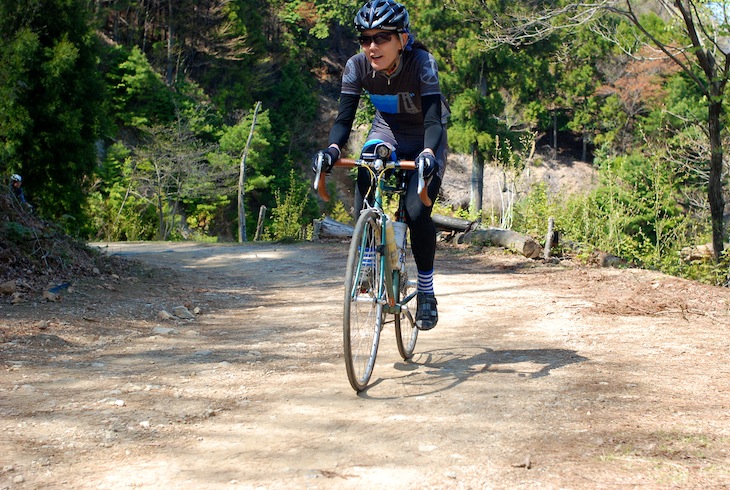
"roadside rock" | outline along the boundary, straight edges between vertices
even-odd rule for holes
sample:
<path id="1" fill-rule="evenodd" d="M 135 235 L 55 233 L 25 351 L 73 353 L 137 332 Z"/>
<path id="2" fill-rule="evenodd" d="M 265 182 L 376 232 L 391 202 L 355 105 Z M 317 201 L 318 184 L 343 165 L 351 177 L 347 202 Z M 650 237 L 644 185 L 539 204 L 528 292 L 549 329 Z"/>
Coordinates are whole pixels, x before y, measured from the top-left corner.
<path id="1" fill-rule="evenodd" d="M 195 315 L 188 310 L 185 306 L 177 306 L 173 308 L 173 314 L 179 318 L 184 319 L 194 319 Z"/>
<path id="2" fill-rule="evenodd" d="M 174 318 L 174 316 L 170 313 L 165 310 L 160 310 L 157 315 L 157 317 L 161 320 L 169 320 Z"/>
<path id="3" fill-rule="evenodd" d="M 16 292 L 16 282 L 15 280 L 11 280 L 4 283 L 0 284 L 0 294 L 12 294 Z"/>

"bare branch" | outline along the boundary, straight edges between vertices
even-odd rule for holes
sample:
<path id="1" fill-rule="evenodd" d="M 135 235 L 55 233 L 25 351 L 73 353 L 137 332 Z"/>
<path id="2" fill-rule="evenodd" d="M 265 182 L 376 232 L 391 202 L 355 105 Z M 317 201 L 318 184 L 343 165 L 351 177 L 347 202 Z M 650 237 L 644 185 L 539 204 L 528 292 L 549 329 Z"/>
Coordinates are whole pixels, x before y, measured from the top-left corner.
<path id="1" fill-rule="evenodd" d="M 575 2 L 556 9 L 548 9 L 537 12 L 516 10 L 499 16 L 496 12 L 482 13 L 482 20 L 491 18 L 492 28 L 480 37 L 488 51 L 504 45 L 518 47 L 537 43 L 562 30 L 569 30 L 581 26 L 588 26 L 595 32 L 619 46 L 628 55 L 635 57 L 617 38 L 615 33 L 600 24 L 601 15 L 607 13 L 622 16 L 635 26 L 646 39 L 681 68 L 705 93 L 709 92 L 707 83 L 719 83 L 721 92 L 730 74 L 730 60 L 725 52 L 730 53 L 730 38 L 719 36 L 720 29 L 717 25 L 717 20 L 710 11 L 700 11 L 697 3 L 690 0 L 658 0 L 659 7 L 666 17 L 680 21 L 690 42 L 688 46 L 670 45 L 659 39 L 646 28 L 632 0 L 603 0 L 591 3 Z M 695 64 L 706 74 L 707 80 L 698 77 L 694 68 Z M 726 59 L 720 66 L 716 60 L 722 56 Z"/>
<path id="2" fill-rule="evenodd" d="M 604 0 L 597 3 L 580 3 L 570 4 L 558 9 L 546 10 L 540 13 L 530 12 L 523 14 L 511 14 L 501 23 L 497 15 L 493 15 L 492 19 L 495 30 L 488 35 L 481 38 L 490 50 L 506 44 L 516 47 L 535 43 L 545 39 L 559 30 L 570 29 L 587 23 L 608 6 L 614 0 Z M 558 18 L 563 19 L 560 23 L 555 23 Z"/>

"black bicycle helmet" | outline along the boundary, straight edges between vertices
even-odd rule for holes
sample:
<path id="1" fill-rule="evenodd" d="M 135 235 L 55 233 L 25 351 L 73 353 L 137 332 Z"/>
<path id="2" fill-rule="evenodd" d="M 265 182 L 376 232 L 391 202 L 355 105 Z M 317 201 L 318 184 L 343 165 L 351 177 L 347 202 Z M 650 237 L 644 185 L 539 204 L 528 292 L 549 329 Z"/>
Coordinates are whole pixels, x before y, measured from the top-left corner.
<path id="1" fill-rule="evenodd" d="M 410 24 L 408 11 L 403 5 L 391 0 L 372 0 L 367 2 L 363 5 L 355 16 L 354 23 L 357 30 L 361 32 L 370 29 L 377 29 L 400 32 L 408 32 Z"/>

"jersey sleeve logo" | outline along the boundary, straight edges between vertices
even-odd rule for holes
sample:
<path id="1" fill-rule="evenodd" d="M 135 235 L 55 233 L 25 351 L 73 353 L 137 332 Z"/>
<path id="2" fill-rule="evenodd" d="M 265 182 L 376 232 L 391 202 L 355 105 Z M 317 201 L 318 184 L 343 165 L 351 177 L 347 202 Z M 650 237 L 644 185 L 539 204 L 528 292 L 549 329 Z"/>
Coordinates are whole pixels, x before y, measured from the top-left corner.
<path id="1" fill-rule="evenodd" d="M 421 70 L 420 77 L 422 82 L 430 85 L 434 84 L 438 84 L 438 69 L 437 64 L 434 58 L 429 56 L 428 60 L 423 66 Z"/>
<path id="2" fill-rule="evenodd" d="M 357 71 L 353 59 L 350 59 L 346 64 L 343 74 L 342 79 L 343 85 L 353 85 L 357 84 Z"/>

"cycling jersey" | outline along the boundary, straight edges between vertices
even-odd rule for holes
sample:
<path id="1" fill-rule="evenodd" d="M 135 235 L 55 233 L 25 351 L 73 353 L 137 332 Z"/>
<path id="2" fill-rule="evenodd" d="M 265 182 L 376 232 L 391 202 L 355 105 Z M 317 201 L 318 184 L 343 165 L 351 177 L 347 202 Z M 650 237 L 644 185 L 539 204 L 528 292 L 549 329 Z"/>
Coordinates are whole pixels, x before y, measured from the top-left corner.
<path id="1" fill-rule="evenodd" d="M 436 199 L 445 170 L 447 137 L 445 127 L 445 119 L 448 114 L 440 90 L 437 64 L 432 55 L 425 50 L 416 48 L 402 54 L 396 71 L 390 75 L 373 69 L 364 52 L 358 53 L 348 60 L 343 74 L 338 116 L 330 132 L 329 143 L 343 147 L 348 140 L 361 95 L 368 95 L 376 110 L 368 140 L 377 139 L 391 143 L 396 147 L 398 158 L 413 161 L 424 148 L 432 148 L 439 164 L 438 173 L 428 181 L 428 194 L 432 201 Z M 406 172 L 405 219 L 411 231 L 411 247 L 418 271 L 433 271 L 436 243 L 436 229 L 431 217 L 432 206 L 424 206 L 418 194 L 417 172 Z M 355 199 L 355 209 L 362 209 L 363 199 L 371 197 L 372 186 L 369 174 L 363 169 L 358 169 Z"/>
<path id="2" fill-rule="evenodd" d="M 373 69 L 364 53 L 357 54 L 348 61 L 343 74 L 341 93 L 359 95 L 364 90 L 377 110 L 373 126 L 387 124 L 393 131 L 410 135 L 424 135 L 424 125 L 421 98 L 430 95 L 440 95 L 437 63 L 432 55 L 426 51 L 420 49 L 405 53 L 395 72 L 390 77 Z"/>
<path id="3" fill-rule="evenodd" d="M 358 53 L 349 59 L 343 72 L 339 114 L 330 133 L 330 143 L 343 147 L 349 136 L 361 94 L 368 95 L 376 110 L 369 139 L 380 139 L 395 143 L 400 158 L 413 159 L 425 148 L 433 148 L 439 162 L 439 178 L 443 175 L 445 155 L 446 138 L 444 126 L 447 112 L 442 109 L 442 98 L 440 90 L 437 63 L 431 54 L 421 49 L 415 49 L 404 53 L 395 72 L 389 76 L 373 69 L 364 53 Z"/>

